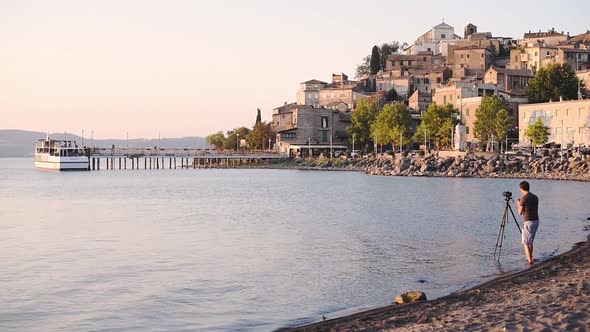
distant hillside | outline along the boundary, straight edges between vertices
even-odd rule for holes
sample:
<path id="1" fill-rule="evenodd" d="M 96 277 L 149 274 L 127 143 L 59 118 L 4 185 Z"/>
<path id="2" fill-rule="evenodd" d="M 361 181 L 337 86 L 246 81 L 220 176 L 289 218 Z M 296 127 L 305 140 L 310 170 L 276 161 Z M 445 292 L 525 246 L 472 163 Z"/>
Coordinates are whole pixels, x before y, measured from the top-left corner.
<path id="1" fill-rule="evenodd" d="M 15 157 L 33 157 L 35 142 L 39 139 L 44 139 L 47 133 L 19 130 L 0 130 L 0 158 Z M 181 147 L 185 148 L 207 148 L 208 146 L 205 139 L 201 137 L 185 137 L 181 138 L 162 138 L 161 140 L 155 139 L 129 139 L 129 148 L 138 147 L 152 147 L 157 146 L 163 148 L 177 148 Z M 113 144 L 118 147 L 124 147 L 127 143 L 125 139 L 110 139 L 102 140 L 94 139 L 94 146 L 99 147 L 111 147 Z M 78 145 L 82 146 L 82 141 L 81 137 L 69 133 L 67 138 L 77 141 Z M 65 138 L 62 132 L 57 134 L 50 134 L 50 138 L 61 139 Z M 84 145 L 90 146 L 90 139 L 85 136 Z"/>

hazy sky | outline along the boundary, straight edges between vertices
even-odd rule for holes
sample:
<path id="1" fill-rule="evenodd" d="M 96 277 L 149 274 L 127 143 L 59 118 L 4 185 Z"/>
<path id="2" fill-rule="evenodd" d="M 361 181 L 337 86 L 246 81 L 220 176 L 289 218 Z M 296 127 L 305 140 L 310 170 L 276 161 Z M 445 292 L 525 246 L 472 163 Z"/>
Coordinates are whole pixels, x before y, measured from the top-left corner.
<path id="1" fill-rule="evenodd" d="M 272 109 L 287 101 L 294 101 L 299 82 L 314 78 L 329 81 L 332 73 L 344 72 L 352 78 L 356 66 L 374 44 L 393 40 L 411 42 L 444 19 L 461 35 L 465 25 L 471 21 L 482 31 L 490 31 L 496 36 L 522 37 L 524 31 L 554 28 L 575 34 L 590 30 L 590 1 L 507 1 L 483 2 L 487 7 L 478 7 L 474 1 L 288 1 L 196 1 L 101 0 L 97 1 L 0 0 L 0 129 L 24 129 L 57 132 L 69 131 L 79 133 L 84 129 L 87 137 L 92 129 L 96 138 L 123 138 L 128 131 L 130 137 L 168 137 L 201 135 L 244 125 L 251 126 L 255 119 L 257 106 L 262 109 L 263 120 L 270 121 Z"/>

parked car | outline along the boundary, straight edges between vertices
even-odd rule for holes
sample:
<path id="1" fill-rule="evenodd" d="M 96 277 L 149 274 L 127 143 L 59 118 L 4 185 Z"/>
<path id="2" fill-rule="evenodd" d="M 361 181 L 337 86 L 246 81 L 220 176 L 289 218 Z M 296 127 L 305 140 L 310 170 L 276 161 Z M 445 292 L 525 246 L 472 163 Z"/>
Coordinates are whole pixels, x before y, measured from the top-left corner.
<path id="1" fill-rule="evenodd" d="M 536 157 L 540 157 L 549 156 L 550 154 L 550 149 L 546 148 L 538 148 L 537 150 L 536 148 L 535 155 Z"/>
<path id="2" fill-rule="evenodd" d="M 353 159 L 357 158 L 361 156 L 362 152 L 361 150 L 354 150 L 350 155 Z"/>

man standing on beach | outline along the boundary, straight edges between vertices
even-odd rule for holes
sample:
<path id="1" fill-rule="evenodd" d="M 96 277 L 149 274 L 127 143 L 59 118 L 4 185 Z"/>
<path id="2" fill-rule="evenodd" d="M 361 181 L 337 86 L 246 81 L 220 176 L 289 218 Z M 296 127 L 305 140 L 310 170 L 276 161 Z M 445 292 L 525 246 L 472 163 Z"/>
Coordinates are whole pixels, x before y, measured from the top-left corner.
<path id="1" fill-rule="evenodd" d="M 539 198 L 530 192 L 530 186 L 527 181 L 523 181 L 518 185 L 523 196 L 522 198 L 517 200 L 518 208 L 518 212 L 520 215 L 524 215 L 524 222 L 522 232 L 522 241 L 529 265 L 533 263 L 533 242 L 539 225 L 538 206 Z"/>

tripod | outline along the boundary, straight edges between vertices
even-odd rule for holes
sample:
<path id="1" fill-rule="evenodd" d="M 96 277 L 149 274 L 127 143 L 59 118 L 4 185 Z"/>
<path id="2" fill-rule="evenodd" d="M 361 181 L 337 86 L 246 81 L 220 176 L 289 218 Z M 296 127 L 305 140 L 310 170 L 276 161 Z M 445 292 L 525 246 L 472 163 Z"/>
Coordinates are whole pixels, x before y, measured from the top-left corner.
<path id="1" fill-rule="evenodd" d="M 494 258 L 497 252 L 497 259 L 499 263 L 501 253 L 504 236 L 505 227 L 508 222 L 509 217 L 508 212 L 512 215 L 514 221 L 520 233 L 522 234 L 522 231 L 517 221 L 510 204 L 508 203 L 512 200 L 511 196 L 505 196 L 505 206 L 499 232 L 498 235 L 494 252 Z"/>

